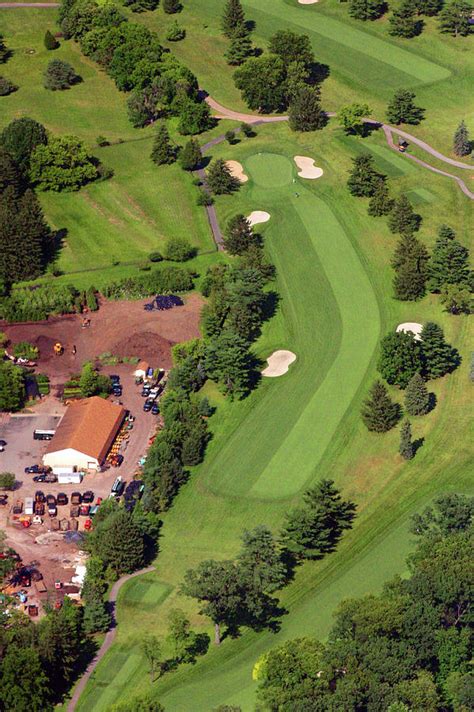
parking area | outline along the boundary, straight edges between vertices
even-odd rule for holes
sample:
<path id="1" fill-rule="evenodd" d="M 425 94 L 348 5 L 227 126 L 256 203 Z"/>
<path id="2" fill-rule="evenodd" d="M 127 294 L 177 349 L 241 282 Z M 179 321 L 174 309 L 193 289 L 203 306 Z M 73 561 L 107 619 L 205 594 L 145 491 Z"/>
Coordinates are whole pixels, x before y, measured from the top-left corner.
<path id="1" fill-rule="evenodd" d="M 3 419 L 0 425 L 0 438 L 6 441 L 5 451 L 0 454 L 0 472 L 11 472 L 16 475 L 17 485 L 15 491 L 9 492 L 7 504 L 0 507 L 0 527 L 7 532 L 7 544 L 17 551 L 25 565 L 40 570 L 46 590 L 44 600 L 50 595 L 60 595 L 55 590 L 55 581 L 61 580 L 67 588 L 75 572 L 75 563 L 82 539 L 76 535 L 76 525 L 80 535 L 88 518 L 87 513 L 71 516 L 71 496 L 73 492 L 93 491 L 93 504 L 100 498 L 105 499 L 109 496 L 113 482 L 120 475 L 126 484 L 140 477 L 142 471 L 139 464 L 148 449 L 151 438 L 157 431 L 160 421 L 159 417 L 143 410 L 145 400 L 141 395 L 142 387 L 135 384 L 132 365 L 122 365 L 104 368 L 103 373 L 119 375 L 123 390 L 119 400 L 111 397 L 112 401 L 118 402 L 134 416 L 133 427 L 127 432 L 128 436 L 122 443 L 123 462 L 120 467 L 109 467 L 102 472 L 90 472 L 85 474 L 81 484 L 38 483 L 34 481 L 35 473 L 25 473 L 25 467 L 42 463 L 42 457 L 50 441 L 33 440 L 34 429 L 56 430 L 62 416 L 53 414 L 66 410 L 55 398 L 50 397 L 32 408 L 33 413 Z M 56 498 L 59 493 L 67 495 L 67 504 L 57 506 L 57 515 L 51 519 L 46 505 L 44 513 L 26 529 L 12 511 L 17 500 L 21 500 L 24 512 L 25 498 L 34 497 L 38 491 Z M 60 525 L 59 531 L 54 529 L 53 519 Z M 31 592 L 28 601 L 32 600 Z"/>

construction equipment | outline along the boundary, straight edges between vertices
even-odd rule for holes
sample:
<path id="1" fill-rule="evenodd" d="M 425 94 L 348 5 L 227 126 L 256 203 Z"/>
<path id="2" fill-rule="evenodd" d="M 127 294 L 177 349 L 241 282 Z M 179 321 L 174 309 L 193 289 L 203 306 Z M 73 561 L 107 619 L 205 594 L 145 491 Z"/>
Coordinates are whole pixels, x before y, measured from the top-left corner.
<path id="1" fill-rule="evenodd" d="M 55 355 L 60 356 L 64 353 L 64 348 L 61 342 L 56 342 L 54 345 L 53 350 Z"/>

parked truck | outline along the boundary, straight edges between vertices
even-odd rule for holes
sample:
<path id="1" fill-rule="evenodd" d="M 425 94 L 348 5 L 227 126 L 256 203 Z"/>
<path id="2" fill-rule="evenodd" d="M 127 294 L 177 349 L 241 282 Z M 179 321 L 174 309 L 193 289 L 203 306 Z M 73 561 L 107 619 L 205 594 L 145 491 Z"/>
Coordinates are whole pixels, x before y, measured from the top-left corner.
<path id="1" fill-rule="evenodd" d="M 80 484 L 82 481 L 82 473 L 76 472 L 59 471 L 54 473 L 58 476 L 58 484 Z"/>
<path id="2" fill-rule="evenodd" d="M 25 502 L 24 511 L 25 515 L 33 515 L 34 513 L 34 501 L 33 497 L 25 497 Z"/>

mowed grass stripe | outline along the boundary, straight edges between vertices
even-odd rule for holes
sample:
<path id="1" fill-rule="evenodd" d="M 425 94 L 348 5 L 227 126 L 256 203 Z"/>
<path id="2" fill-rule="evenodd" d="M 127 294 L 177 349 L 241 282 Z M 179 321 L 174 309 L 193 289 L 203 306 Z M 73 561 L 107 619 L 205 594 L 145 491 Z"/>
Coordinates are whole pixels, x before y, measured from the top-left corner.
<path id="1" fill-rule="evenodd" d="M 320 386 L 314 393 L 286 438 L 280 445 L 252 488 L 250 494 L 259 497 L 275 496 L 285 498 L 298 491 L 313 474 L 363 379 L 374 352 L 380 332 L 380 317 L 376 299 L 368 278 L 351 243 L 344 230 L 326 203 L 305 190 L 299 198 L 293 196 L 290 201 L 298 213 L 313 244 L 334 293 L 342 320 L 343 332 L 338 354 Z"/>
<path id="2" fill-rule="evenodd" d="M 338 352 L 342 331 L 338 307 L 329 282 L 325 275 L 311 241 L 297 211 L 289 198 L 288 190 L 271 191 L 255 186 L 252 191 L 252 204 L 259 205 L 271 213 L 272 220 L 265 232 L 270 258 L 276 267 L 278 278 L 277 290 L 281 299 L 277 315 L 268 327 L 282 335 L 274 347 L 290 349 L 296 353 L 297 359 L 287 374 L 276 379 L 263 378 L 258 392 L 234 406 L 234 413 L 239 426 L 221 447 L 216 459 L 205 470 L 205 484 L 212 492 L 233 496 L 247 496 L 279 447 L 284 442 L 299 419 L 314 391 L 323 380 Z M 259 493 L 262 499 L 280 497 L 280 491 L 272 491 L 274 483 L 270 483 L 268 489 Z M 284 496 L 300 487 L 289 484 Z M 247 413 L 244 420 L 240 413 L 241 409 Z M 311 449 L 311 443 L 304 443 L 303 447 Z"/>
<path id="3" fill-rule="evenodd" d="M 314 33 L 330 39 L 345 47 L 361 52 L 368 57 L 378 63 L 387 65 L 405 73 L 424 83 L 429 83 L 446 79 L 450 74 L 449 70 L 402 48 L 333 18 L 325 15 L 318 9 L 309 11 L 300 7 L 293 7 L 280 0 L 246 0 L 243 4 L 251 17 L 251 10 L 265 12 L 270 16 L 281 20 L 283 29 L 288 22 L 301 26 L 301 31 Z"/>

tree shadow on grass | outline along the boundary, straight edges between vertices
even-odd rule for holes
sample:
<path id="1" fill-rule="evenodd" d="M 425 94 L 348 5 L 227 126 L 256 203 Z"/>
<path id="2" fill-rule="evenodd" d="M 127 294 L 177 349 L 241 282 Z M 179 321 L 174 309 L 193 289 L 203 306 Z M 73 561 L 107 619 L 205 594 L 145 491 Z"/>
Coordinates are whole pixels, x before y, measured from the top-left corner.
<path id="1" fill-rule="evenodd" d="M 424 442 L 424 436 L 413 441 L 413 456 L 417 456 L 416 455 L 419 449 L 423 446 Z"/>

